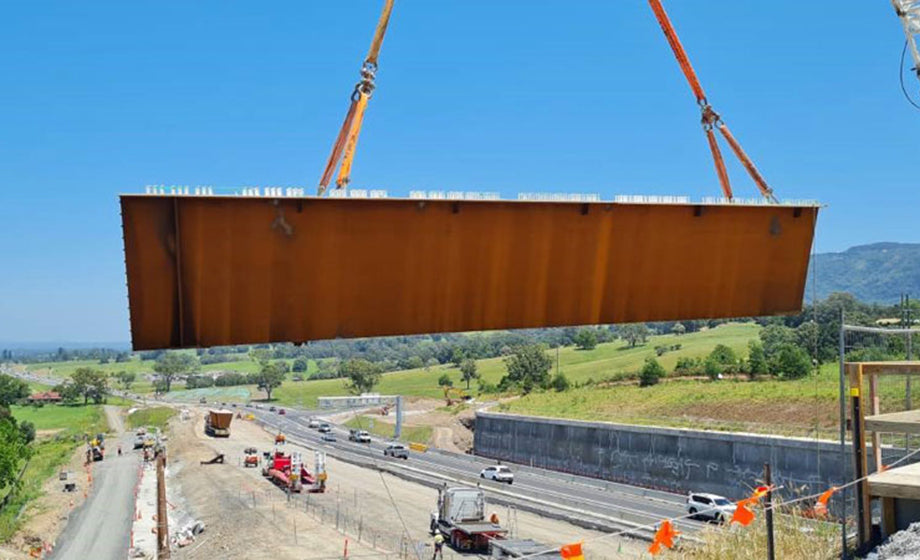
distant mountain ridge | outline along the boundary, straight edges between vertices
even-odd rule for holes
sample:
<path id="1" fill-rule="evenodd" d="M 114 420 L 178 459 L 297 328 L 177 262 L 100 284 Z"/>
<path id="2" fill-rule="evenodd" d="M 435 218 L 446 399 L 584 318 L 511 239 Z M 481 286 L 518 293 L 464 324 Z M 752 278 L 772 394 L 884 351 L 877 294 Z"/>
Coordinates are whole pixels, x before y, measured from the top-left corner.
<path id="1" fill-rule="evenodd" d="M 818 299 L 822 299 L 834 292 L 849 292 L 862 301 L 871 303 L 896 304 L 902 293 L 908 293 L 914 298 L 920 300 L 920 244 L 884 242 L 855 246 L 838 253 L 823 253 L 815 255 L 815 268 Z M 811 301 L 813 280 L 810 269 L 805 299 Z"/>

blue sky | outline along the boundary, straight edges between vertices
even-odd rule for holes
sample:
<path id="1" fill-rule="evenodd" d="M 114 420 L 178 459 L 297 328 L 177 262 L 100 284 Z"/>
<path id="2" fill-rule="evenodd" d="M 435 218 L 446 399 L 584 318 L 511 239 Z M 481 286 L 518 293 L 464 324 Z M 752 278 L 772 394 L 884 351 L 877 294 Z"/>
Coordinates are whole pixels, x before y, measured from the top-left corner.
<path id="1" fill-rule="evenodd" d="M 33 341 L 65 340 L 115 341 L 128 339 L 127 304 L 117 193 L 141 191 L 146 184 L 271 185 L 315 185 L 342 118 L 382 2 L 8 2 L 0 26 L 0 104 L 4 116 L 0 134 L 0 340 Z M 495 190 L 512 197 L 519 191 L 596 192 L 607 198 L 619 194 L 719 195 L 695 102 L 645 1 L 565 2 L 398 0 L 380 59 L 378 90 L 369 108 L 353 174 L 354 187 L 384 188 L 399 196 L 413 189 Z M 918 241 L 920 114 L 903 100 L 896 76 L 903 35 L 888 1 L 854 2 L 828 10 L 826 4 L 793 0 L 766 2 L 711 2 L 675 0 L 665 3 L 710 98 L 781 198 L 816 198 L 829 205 L 818 221 L 817 251 L 834 251 L 872 241 Z M 730 170 L 738 197 L 754 196 L 757 190 L 733 161 Z M 909 89 L 918 92 L 917 79 L 907 75 Z"/>

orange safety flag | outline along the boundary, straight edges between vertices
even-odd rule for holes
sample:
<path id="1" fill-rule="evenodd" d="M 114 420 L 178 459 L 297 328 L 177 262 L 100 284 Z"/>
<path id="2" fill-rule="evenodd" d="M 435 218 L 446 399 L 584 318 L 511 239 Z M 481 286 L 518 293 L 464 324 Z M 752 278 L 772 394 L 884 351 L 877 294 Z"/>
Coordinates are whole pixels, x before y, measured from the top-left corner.
<path id="1" fill-rule="evenodd" d="M 566 560 L 586 560 L 582 551 L 582 543 L 579 542 L 562 546 L 560 550 L 561 557 Z"/>
<path id="2" fill-rule="evenodd" d="M 661 524 L 656 532 L 652 543 L 647 550 L 651 553 L 649 554 L 655 555 L 659 553 L 663 547 L 670 549 L 674 546 L 674 539 L 680 534 L 669 520 L 665 520 Z"/>
<path id="3" fill-rule="evenodd" d="M 754 514 L 747 506 L 752 503 L 750 499 L 745 499 L 737 502 L 735 511 L 730 522 L 731 524 L 736 522 L 743 526 L 748 526 L 754 519 Z"/>
<path id="4" fill-rule="evenodd" d="M 816 515 L 823 516 L 827 514 L 827 504 L 832 495 L 837 491 L 837 487 L 833 487 L 820 495 L 814 507 L 814 511 Z"/>
<path id="5" fill-rule="evenodd" d="M 762 486 L 758 486 L 754 490 L 749 498 L 741 500 L 736 503 L 736 508 L 730 523 L 738 523 L 744 526 L 749 525 L 755 518 L 754 513 L 747 507 L 754 505 L 772 489 L 770 487 Z"/>

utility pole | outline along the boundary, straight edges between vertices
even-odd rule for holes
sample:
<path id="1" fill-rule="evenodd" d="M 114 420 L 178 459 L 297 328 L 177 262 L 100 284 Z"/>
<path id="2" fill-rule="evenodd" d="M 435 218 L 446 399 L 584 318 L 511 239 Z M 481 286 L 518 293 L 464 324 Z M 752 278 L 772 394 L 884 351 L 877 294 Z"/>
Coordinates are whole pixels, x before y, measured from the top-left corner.
<path id="1" fill-rule="evenodd" d="M 902 297 L 902 325 L 907 329 L 906 352 L 908 361 L 912 361 L 911 334 L 910 305 L 909 294 L 905 293 Z M 911 385 L 911 375 L 907 375 L 905 382 L 905 410 L 911 410 L 912 406 Z M 910 450 L 910 434 L 905 434 L 905 449 Z"/>
<path id="2" fill-rule="evenodd" d="M 165 460 L 166 462 L 165 450 L 161 450 L 157 455 L 156 461 L 157 485 L 157 558 L 161 560 L 170 558 L 167 517 L 167 503 L 165 479 Z"/>
<path id="3" fill-rule="evenodd" d="M 774 535 L 774 529 L 772 491 L 772 485 L 771 468 L 769 463 L 764 463 L 764 484 L 768 488 L 765 499 L 765 515 L 767 535 L 767 556 L 768 560 L 775 560 Z"/>
<path id="4" fill-rule="evenodd" d="M 901 323 L 903 326 L 910 316 L 910 296 L 907 294 L 901 294 Z M 910 377 L 909 374 L 904 382 L 904 410 L 910 410 Z M 910 331 L 907 332 L 907 358 L 909 361 L 911 357 L 910 344 Z M 910 329 L 910 324 L 907 324 L 907 328 Z"/>
<path id="5" fill-rule="evenodd" d="M 845 344 L 846 340 L 845 336 L 846 330 L 845 310 L 841 307 L 840 314 L 839 349 L 839 414 L 840 458 L 841 464 L 846 464 L 847 460 L 846 435 L 846 407 L 847 403 L 845 395 Z M 842 515 L 840 520 L 841 538 L 841 560 L 847 560 L 848 556 L 847 551 L 847 489 L 845 485 L 842 490 Z"/>

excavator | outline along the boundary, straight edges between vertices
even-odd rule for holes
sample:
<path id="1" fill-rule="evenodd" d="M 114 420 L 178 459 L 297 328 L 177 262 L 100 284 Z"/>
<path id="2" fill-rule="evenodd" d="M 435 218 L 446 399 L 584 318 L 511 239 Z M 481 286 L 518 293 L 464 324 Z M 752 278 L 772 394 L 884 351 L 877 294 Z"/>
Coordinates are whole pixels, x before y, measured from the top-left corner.
<path id="1" fill-rule="evenodd" d="M 660 0 L 649 0 L 650 6 L 687 80 L 701 110 L 701 123 L 709 145 L 724 198 L 731 202 L 734 195 L 715 132 L 718 131 L 754 181 L 764 199 L 772 203 L 779 202 L 772 190 L 718 113 L 712 107 L 691 64 L 688 56 Z M 343 189 L 347 187 L 366 108 L 374 90 L 380 50 L 392 12 L 394 0 L 386 0 L 373 37 L 370 48 L 360 71 L 361 79 L 355 86 L 351 96 L 351 102 L 343 124 L 337 136 L 331 153 L 319 182 L 317 193 L 320 197 L 325 194 L 337 167 L 341 163 L 335 185 L 335 189 Z M 917 10 L 915 0 L 892 0 L 896 5 L 901 4 L 915 6 L 909 9 Z"/>

